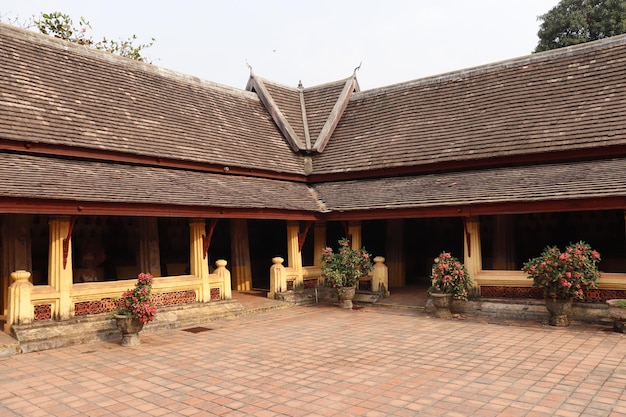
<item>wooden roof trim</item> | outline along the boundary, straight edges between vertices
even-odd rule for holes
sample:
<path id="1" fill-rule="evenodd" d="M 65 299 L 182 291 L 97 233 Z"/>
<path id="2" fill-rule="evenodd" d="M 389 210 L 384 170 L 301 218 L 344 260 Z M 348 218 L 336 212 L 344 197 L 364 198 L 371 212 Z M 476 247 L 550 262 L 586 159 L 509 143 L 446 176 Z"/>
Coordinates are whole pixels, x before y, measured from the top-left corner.
<path id="1" fill-rule="evenodd" d="M 305 137 L 305 146 L 306 150 L 311 150 L 311 139 L 309 129 L 307 114 L 306 109 L 306 105 L 304 95 L 304 89 L 299 86 L 299 94 L 303 124 L 303 128 Z"/>
<path id="2" fill-rule="evenodd" d="M 532 164 L 538 164 L 558 162 L 569 162 L 620 157 L 626 155 L 626 145 L 616 145 L 614 146 L 598 147 L 541 153 L 524 154 L 491 158 L 459 160 L 439 163 L 392 167 L 378 169 L 366 171 L 333 172 L 321 174 L 311 174 L 306 179 L 309 184 L 340 181 L 365 179 L 423 174 L 439 172 L 453 172 L 465 170 L 496 168 Z"/>
<path id="3" fill-rule="evenodd" d="M 359 90 L 358 84 L 354 75 L 346 80 L 344 87 L 318 137 L 312 147 L 312 151 L 321 153 L 324 149 L 330 139 L 342 116 L 349 103 L 353 93 Z"/>
<path id="4" fill-rule="evenodd" d="M 98 149 L 76 147 L 61 145 L 16 141 L 0 139 L 0 150 L 5 151 L 35 155 L 54 156 L 87 160 L 124 163 L 165 168 L 171 168 L 221 174 L 250 176 L 254 177 L 299 182 L 306 182 L 306 176 L 302 175 L 276 172 L 269 170 L 262 170 L 233 166 L 227 166 L 194 161 L 163 158 L 152 156 L 131 154 L 120 152 L 114 152 Z"/>
<path id="5" fill-rule="evenodd" d="M 323 220 L 329 221 L 334 220 L 373 220 L 419 218 L 462 217 L 486 215 L 515 214 L 582 211 L 601 210 L 626 210 L 626 197 L 607 197 L 605 198 L 594 198 L 559 200 L 506 203 L 490 203 L 471 205 L 462 205 L 440 206 L 413 208 L 393 209 L 357 210 L 341 212 L 337 211 L 328 213 L 321 216 Z"/>
<path id="6" fill-rule="evenodd" d="M 304 143 L 289 123 L 287 119 L 280 109 L 268 90 L 263 80 L 253 75 L 251 75 L 246 88 L 251 91 L 255 91 L 268 112 L 294 152 L 298 152 L 306 149 Z"/>
<path id="7" fill-rule="evenodd" d="M 319 220 L 319 213 L 293 210 L 272 209 L 264 208 L 234 208 L 206 207 L 158 204 L 116 203 L 64 200 L 31 199 L 23 198 L 3 197 L 0 201 L 0 213 L 9 213 L 63 215 L 88 215 L 131 216 L 185 217 L 216 218 L 274 219 L 295 220 Z"/>

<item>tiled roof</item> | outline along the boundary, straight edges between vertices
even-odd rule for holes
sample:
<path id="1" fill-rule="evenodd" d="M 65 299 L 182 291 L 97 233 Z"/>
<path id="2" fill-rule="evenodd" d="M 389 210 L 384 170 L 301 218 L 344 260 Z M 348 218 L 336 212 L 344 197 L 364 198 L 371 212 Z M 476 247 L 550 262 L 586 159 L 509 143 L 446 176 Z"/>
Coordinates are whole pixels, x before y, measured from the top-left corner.
<path id="1" fill-rule="evenodd" d="M 626 35 L 360 93 L 354 77 L 312 88 L 291 88 L 258 78 L 255 92 L 233 89 L 0 23 L 0 145 L 7 147 L 0 154 L 0 197 L 15 198 L 221 208 L 282 210 L 309 214 L 352 211 L 505 204 L 626 197 Z M 38 143 L 84 151 L 79 155 L 34 155 Z M 588 160 L 568 158 L 547 165 L 543 155 L 562 155 L 571 150 L 589 150 Z M 114 162 L 90 156 L 89 151 L 142 156 L 151 160 L 118 159 Z M 201 172 L 197 164 L 241 168 L 236 175 Z M 150 158 L 194 162 L 192 169 L 183 164 L 156 168 Z M 368 175 L 369 170 L 379 178 L 339 181 L 337 174 L 349 174 L 350 179 Z M 330 181 L 311 185 L 299 181 L 312 172 L 311 181 Z M 463 166 L 449 167 L 460 161 L 479 162 Z M 496 168 L 513 159 L 516 165 Z"/>
<path id="2" fill-rule="evenodd" d="M 616 159 L 516 167 L 507 167 L 470 171 L 360 180 L 339 181 L 317 184 L 313 186 L 326 208 L 331 211 L 421 208 L 448 206 L 465 206 L 491 204 L 552 201 L 559 200 L 593 199 L 619 197 L 626 197 L 626 157 Z"/>
<path id="3" fill-rule="evenodd" d="M 425 166 L 454 161 L 474 160 L 594 148 L 626 144 L 626 34 L 600 41 L 533 55 L 527 57 L 354 94 L 326 149 L 313 159 L 313 174 L 347 172 L 413 166 Z"/>
<path id="4" fill-rule="evenodd" d="M 6 198 L 33 198 L 51 200 L 66 200 L 82 202 L 98 202 L 229 208 L 284 210 L 316 212 L 323 210 L 314 193 L 306 184 L 295 182 L 258 178 L 132 165 L 5 153 L 0 153 L 0 195 Z"/>
<path id="5" fill-rule="evenodd" d="M 209 164 L 267 170 L 284 173 L 303 174 L 302 158 L 292 152 L 256 94 L 215 84 L 107 53 L 80 46 L 0 23 L 0 138 L 26 142 L 35 142 L 190 161 Z"/>

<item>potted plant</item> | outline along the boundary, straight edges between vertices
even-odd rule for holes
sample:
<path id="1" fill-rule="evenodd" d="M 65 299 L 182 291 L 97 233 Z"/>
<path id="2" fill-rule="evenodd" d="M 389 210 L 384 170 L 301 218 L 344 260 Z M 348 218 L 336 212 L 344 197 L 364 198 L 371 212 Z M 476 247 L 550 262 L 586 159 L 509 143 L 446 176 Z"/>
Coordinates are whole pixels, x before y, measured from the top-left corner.
<path id="1" fill-rule="evenodd" d="M 607 300 L 609 316 L 614 320 L 613 328 L 615 332 L 622 333 L 626 333 L 626 299 L 613 299 L 611 300 Z"/>
<path id="2" fill-rule="evenodd" d="M 364 248 L 354 249 L 350 248 L 350 240 L 343 238 L 338 241 L 339 245 L 337 252 L 334 252 L 332 248 L 326 247 L 323 252 L 321 259 L 322 263 L 322 270 L 321 275 L 324 280 L 325 285 L 335 288 L 339 297 L 341 307 L 346 308 L 352 308 L 352 300 L 355 294 L 356 284 L 360 278 L 368 275 L 373 269 L 373 265 L 371 260 L 371 256 Z"/>
<path id="3" fill-rule="evenodd" d="M 437 256 L 434 260 L 431 273 L 431 286 L 428 291 L 435 309 L 435 316 L 441 318 L 446 318 L 451 317 L 450 307 L 453 298 L 456 299 L 467 301 L 469 288 L 471 287 L 471 278 L 465 266 L 455 257 L 449 253 L 444 251 Z"/>
<path id="4" fill-rule="evenodd" d="M 154 320 L 157 310 L 152 299 L 152 288 L 153 278 L 151 274 L 147 273 L 140 273 L 134 288 L 127 291 L 116 301 L 116 307 L 113 311 L 113 315 L 116 321 L 116 325 L 122 334 L 121 346 L 135 346 L 140 344 L 138 333 L 143 329 L 143 325 Z"/>
<path id="5" fill-rule="evenodd" d="M 569 244 L 563 253 L 555 246 L 547 246 L 538 257 L 528 260 L 523 266 L 522 271 L 528 274 L 528 278 L 533 279 L 533 287 L 542 288 L 547 308 L 551 315 L 549 324 L 555 326 L 568 326 L 571 313 L 572 300 L 576 299 L 583 300 L 585 296 L 584 290 L 595 288 L 600 274 L 597 266 L 600 261 L 600 254 L 583 241 Z"/>

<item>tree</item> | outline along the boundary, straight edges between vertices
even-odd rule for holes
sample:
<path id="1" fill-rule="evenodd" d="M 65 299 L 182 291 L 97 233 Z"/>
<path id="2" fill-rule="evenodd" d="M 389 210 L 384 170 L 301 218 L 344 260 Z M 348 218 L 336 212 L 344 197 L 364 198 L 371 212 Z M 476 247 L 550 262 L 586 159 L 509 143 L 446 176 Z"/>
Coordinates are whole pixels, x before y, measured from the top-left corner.
<path id="1" fill-rule="evenodd" d="M 538 33 L 539 41 L 534 52 L 539 52 L 582 43 L 616 35 L 626 33 L 626 0 L 561 0 L 554 8 L 538 18 L 542 22 Z"/>
<path id="2" fill-rule="evenodd" d="M 150 42 L 145 44 L 133 45 L 137 39 L 136 34 L 125 40 L 121 39 L 117 41 L 104 38 L 100 41 L 94 42 L 92 38 L 87 36 L 87 32 L 92 29 L 89 23 L 83 16 L 80 19 L 78 28 L 74 27 L 73 22 L 69 15 L 58 12 L 42 13 L 38 20 L 33 20 L 34 25 L 38 28 L 41 33 L 59 38 L 64 40 L 117 54 L 132 59 L 145 62 L 149 62 L 142 54 L 143 50 L 150 47 L 154 44 L 155 39 L 152 37 Z"/>

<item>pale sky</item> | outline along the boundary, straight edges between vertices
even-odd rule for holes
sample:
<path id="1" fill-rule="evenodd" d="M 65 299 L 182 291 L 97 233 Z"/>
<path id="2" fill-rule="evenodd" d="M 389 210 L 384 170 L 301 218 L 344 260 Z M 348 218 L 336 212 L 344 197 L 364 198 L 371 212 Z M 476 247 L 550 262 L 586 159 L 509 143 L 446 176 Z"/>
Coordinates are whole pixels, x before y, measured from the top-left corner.
<path id="1" fill-rule="evenodd" d="M 362 90 L 375 88 L 518 57 L 530 54 L 537 43 L 538 17 L 557 5 L 558 0 L 358 0 L 179 0 L 175 1 L 109 0 L 62 0 L 46 1 L 24 0 L 0 0 L 0 22 L 16 18 L 24 20 L 42 12 L 60 11 L 70 15 L 77 27 L 81 15 L 91 22 L 93 39 L 105 36 L 115 39 L 126 38 L 136 33 L 140 44 L 156 38 L 155 45 L 144 52 L 153 64 L 207 80 L 243 89 L 249 77 L 248 61 L 255 75 L 294 87 L 301 81 L 307 87 L 346 78 L 361 64 L 357 77 Z"/>

